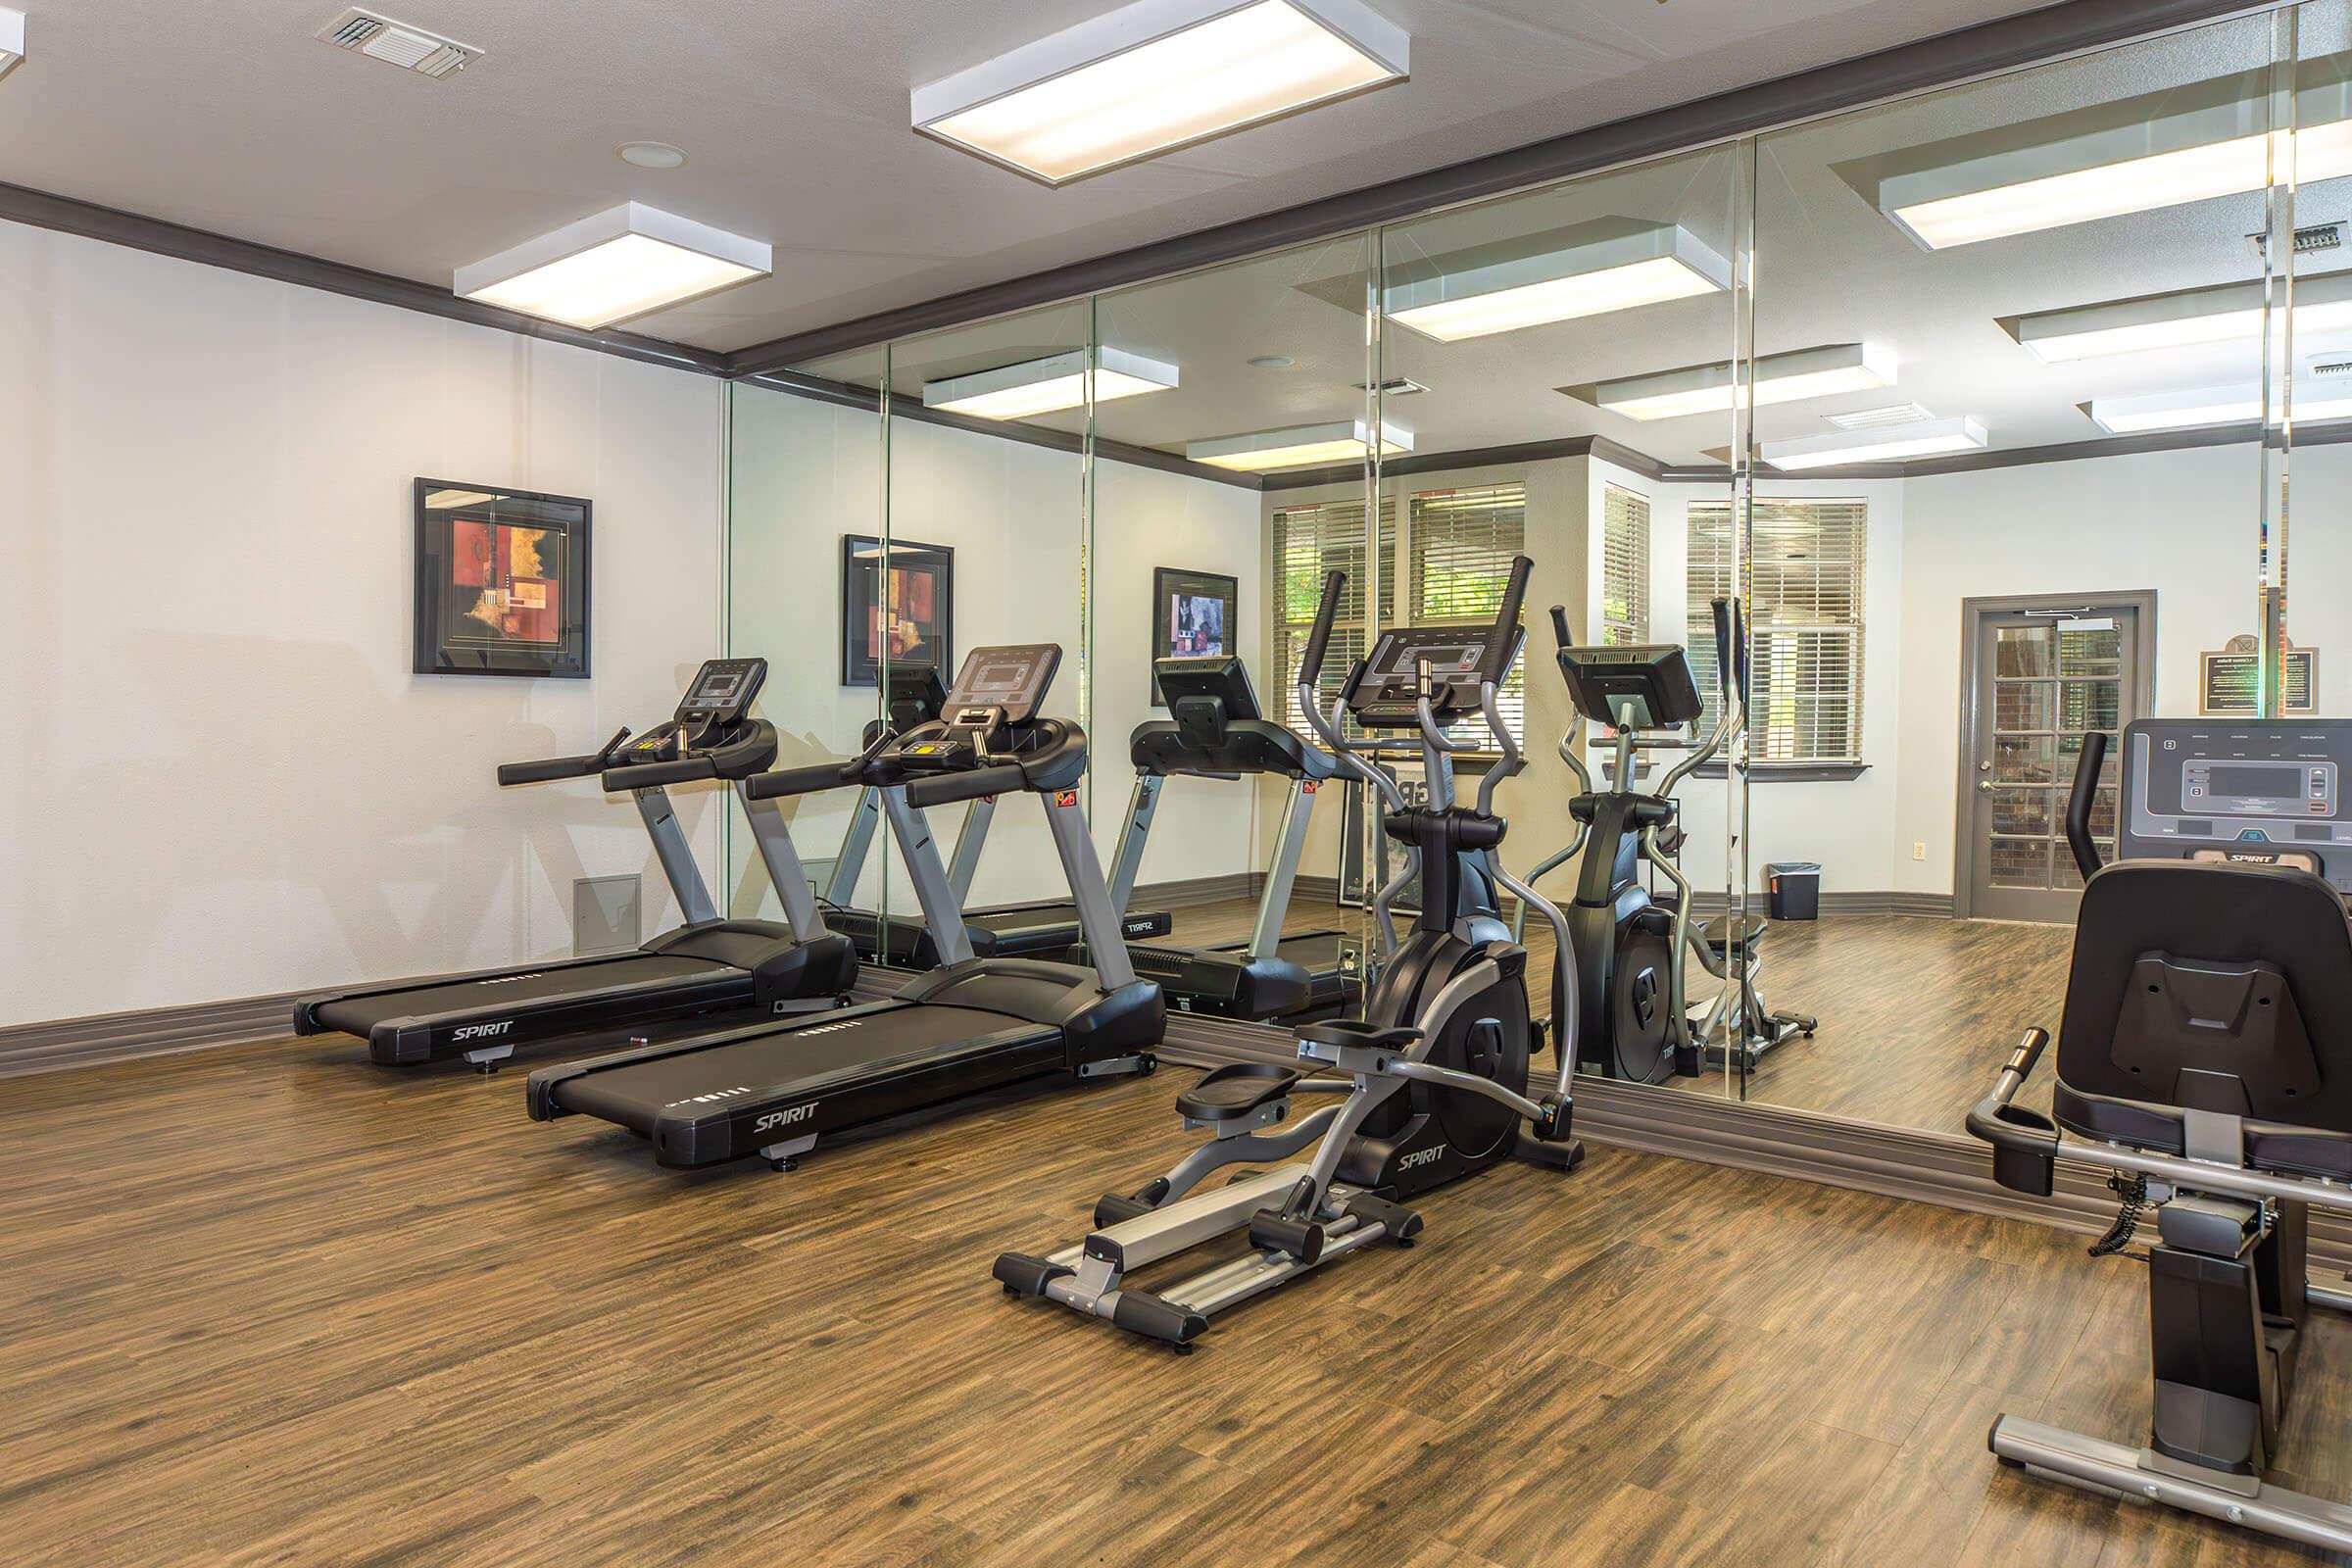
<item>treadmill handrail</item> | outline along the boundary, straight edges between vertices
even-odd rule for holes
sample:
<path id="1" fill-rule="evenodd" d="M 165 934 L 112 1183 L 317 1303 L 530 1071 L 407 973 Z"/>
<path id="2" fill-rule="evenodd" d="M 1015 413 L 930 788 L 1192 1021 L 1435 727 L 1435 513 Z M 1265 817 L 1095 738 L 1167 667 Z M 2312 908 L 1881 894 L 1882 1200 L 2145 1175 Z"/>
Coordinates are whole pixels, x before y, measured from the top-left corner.
<path id="1" fill-rule="evenodd" d="M 919 808 L 1015 792 L 1030 788 L 1027 772 L 1019 763 L 1008 763 L 970 770 L 918 777 L 906 785 L 907 804 Z"/>
<path id="2" fill-rule="evenodd" d="M 716 760 L 709 755 L 697 755 L 673 760 L 606 769 L 601 776 L 602 788 L 611 793 L 664 786 L 675 783 L 717 778 L 718 770 Z"/>
<path id="3" fill-rule="evenodd" d="M 595 754 L 500 763 L 496 771 L 497 781 L 501 786 L 553 781 L 591 775 L 605 768 L 631 735 L 625 725 Z"/>

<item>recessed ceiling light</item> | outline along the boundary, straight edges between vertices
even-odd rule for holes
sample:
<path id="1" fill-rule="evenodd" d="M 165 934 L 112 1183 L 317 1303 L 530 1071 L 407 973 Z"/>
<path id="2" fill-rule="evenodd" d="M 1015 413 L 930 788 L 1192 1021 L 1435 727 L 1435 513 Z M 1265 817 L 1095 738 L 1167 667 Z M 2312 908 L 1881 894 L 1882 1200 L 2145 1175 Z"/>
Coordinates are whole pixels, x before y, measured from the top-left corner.
<path id="1" fill-rule="evenodd" d="M 658 171 L 675 170 L 687 162 L 686 152 L 673 145 L 657 141 L 632 141 L 617 147 L 617 155 L 622 161 L 639 168 Z"/>
<path id="2" fill-rule="evenodd" d="M 1355 461 L 1367 456 L 1372 442 L 1368 421 L 1357 419 L 1289 427 L 1187 443 L 1186 456 L 1193 461 L 1241 471 L 1255 471 Z M 1410 432 L 1384 422 L 1380 428 L 1380 452 L 1385 456 L 1411 452 L 1414 440 Z"/>
<path id="3" fill-rule="evenodd" d="M 2102 303 L 2023 317 L 2005 324 L 2023 347 L 2047 363 L 2060 363 L 2111 355 L 2261 338 L 2267 317 L 2267 284 L 2258 280 Z M 2352 326 L 2352 270 L 2298 277 L 2294 282 L 2293 327 L 2297 333 L 2325 332 Z"/>
<path id="4" fill-rule="evenodd" d="M 1086 352 L 1070 352 L 923 384 L 925 407 L 990 419 L 1013 419 L 1081 407 L 1086 403 Z M 1174 388 L 1180 383 L 1177 366 L 1102 346 L 1097 350 L 1094 397 L 1098 403 Z"/>
<path id="5" fill-rule="evenodd" d="M 1250 367 L 1261 368 L 1285 368 L 1293 367 L 1296 363 L 1295 358 L 1287 355 L 1272 354 L 1253 357 L 1247 362 Z"/>
<path id="6" fill-rule="evenodd" d="M 2318 84 L 2298 94 L 2295 130 L 2272 131 L 2273 114 L 2265 84 L 2252 75 L 2183 86 L 2155 101 L 2145 96 L 1981 133 L 1945 144 L 1947 162 L 1880 179 L 1876 204 L 1892 221 L 1928 249 L 1947 248 L 2260 190 L 2291 167 L 2296 183 L 2307 184 L 2352 172 L 2352 109 L 2341 83 Z"/>
<path id="7" fill-rule="evenodd" d="M 457 270 L 453 287 L 460 296 L 585 328 L 594 328 L 676 305 L 767 275 L 773 267 L 771 246 L 629 202 Z"/>
<path id="8" fill-rule="evenodd" d="M 4 77 L 24 59 L 25 37 L 25 17 L 23 11 L 0 7 L 0 77 Z"/>
<path id="9" fill-rule="evenodd" d="M 1139 0 L 910 92 L 913 128 L 1050 184 L 1058 184 L 1401 78 L 1408 72 L 1409 35 L 1355 0 Z"/>
<path id="10" fill-rule="evenodd" d="M 2258 383 L 2108 399 L 2093 399 L 2084 409 L 2090 417 L 2112 435 L 2258 422 L 2266 416 L 2263 389 Z M 2352 416 L 2352 390 L 2339 385 L 2327 388 L 2296 386 L 2289 411 L 2295 423 L 2327 422 Z"/>
<path id="11" fill-rule="evenodd" d="M 1879 345 L 1841 344 L 1765 356 L 1753 362 L 1753 405 L 1759 407 L 1892 386 L 1896 380 L 1896 363 L 1891 351 Z M 1718 363 L 1608 381 L 1586 388 L 1564 389 L 1604 409 L 1638 420 L 1652 420 L 1733 409 L 1736 389 L 1732 363 Z"/>
<path id="12" fill-rule="evenodd" d="M 1974 418 L 1960 417 L 1903 425 L 1869 434 L 1842 433 L 1766 444 L 1760 448 L 1764 462 L 1784 472 L 1858 463 L 1883 462 L 1962 452 L 1986 447 L 1988 437 L 1984 427 Z"/>
<path id="13" fill-rule="evenodd" d="M 1457 341 L 1728 289 L 1732 272 L 1724 260 L 1681 226 L 1662 223 L 1511 259 L 1478 264 L 1391 286 L 1384 291 L 1384 308 L 1389 318 L 1444 343 Z"/>

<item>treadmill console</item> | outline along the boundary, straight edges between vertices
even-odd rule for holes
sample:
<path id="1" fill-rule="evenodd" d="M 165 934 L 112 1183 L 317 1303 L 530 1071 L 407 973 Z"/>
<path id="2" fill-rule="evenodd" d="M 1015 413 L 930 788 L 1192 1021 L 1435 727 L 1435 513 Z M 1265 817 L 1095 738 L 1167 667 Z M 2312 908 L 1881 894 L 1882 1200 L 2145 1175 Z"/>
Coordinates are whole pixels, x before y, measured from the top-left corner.
<path id="1" fill-rule="evenodd" d="M 1562 647 L 1557 657 L 1575 708 L 1589 722 L 1619 730 L 1664 730 L 1696 720 L 1704 706 L 1683 646 L 1669 645 Z"/>
<path id="2" fill-rule="evenodd" d="M 2352 764 L 2352 720 L 2261 720 L 2206 718 L 2135 720 L 2126 727 L 2121 747 L 2124 799 L 2119 823 L 2118 858 L 2245 861 L 2293 864 L 2321 876 L 2341 895 L 2352 896 L 2352 818 L 2347 818 L 2342 794 L 2348 764 Z"/>
<path id="3" fill-rule="evenodd" d="M 891 664 L 884 669 L 882 701 L 884 711 L 893 730 L 903 733 L 940 717 L 948 698 L 935 664 Z"/>
<path id="4" fill-rule="evenodd" d="M 1524 640 L 1524 630 L 1515 626 L 1501 659 L 1491 663 L 1487 657 L 1491 628 L 1482 626 L 1401 627 L 1384 633 L 1345 697 L 1348 710 L 1365 728 L 1417 728 L 1418 667 L 1425 660 L 1431 667 L 1433 711 L 1442 724 L 1478 713 L 1480 684 L 1491 681 L 1499 688 Z"/>
<path id="5" fill-rule="evenodd" d="M 673 722 L 706 725 L 729 724 L 743 720 L 764 680 L 767 668 L 766 660 L 757 658 L 710 660 L 702 665 L 673 715 Z"/>
<path id="6" fill-rule="evenodd" d="M 967 657 L 943 704 L 942 713 L 952 724 L 983 723 L 988 710 L 1001 710 L 1002 721 L 1010 725 L 1035 720 L 1062 657 L 1058 644 L 1037 644 L 974 649 Z"/>

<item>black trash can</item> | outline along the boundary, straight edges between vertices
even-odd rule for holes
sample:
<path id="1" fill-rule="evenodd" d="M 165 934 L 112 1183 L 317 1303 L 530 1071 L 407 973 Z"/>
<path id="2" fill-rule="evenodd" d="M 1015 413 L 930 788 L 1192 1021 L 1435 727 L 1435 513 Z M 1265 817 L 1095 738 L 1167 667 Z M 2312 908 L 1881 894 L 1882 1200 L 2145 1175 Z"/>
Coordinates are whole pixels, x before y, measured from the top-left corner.
<path id="1" fill-rule="evenodd" d="M 1821 874 L 1821 866 L 1814 862 L 1772 862 L 1764 867 L 1767 885 L 1769 917 L 1775 921 L 1813 921 L 1818 919 Z"/>

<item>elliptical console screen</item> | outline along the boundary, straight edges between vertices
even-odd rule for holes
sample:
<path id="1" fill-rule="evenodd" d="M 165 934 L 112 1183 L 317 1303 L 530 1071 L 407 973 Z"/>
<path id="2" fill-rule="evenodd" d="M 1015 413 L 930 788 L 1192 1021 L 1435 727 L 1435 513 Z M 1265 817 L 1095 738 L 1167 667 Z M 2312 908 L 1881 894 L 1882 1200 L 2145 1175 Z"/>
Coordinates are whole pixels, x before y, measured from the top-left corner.
<path id="1" fill-rule="evenodd" d="M 716 722 L 732 722 L 744 716 L 763 681 L 767 662 L 762 659 L 749 658 L 706 661 L 689 687 L 674 715 L 678 720 L 701 719 Z"/>
<path id="2" fill-rule="evenodd" d="M 1477 709 L 1479 685 L 1489 680 L 1500 685 L 1525 634 L 1516 630 L 1497 668 L 1487 668 L 1488 630 L 1455 626 L 1402 628 L 1385 633 L 1368 661 L 1363 675 L 1348 696 L 1348 706 L 1361 723 L 1376 727 L 1417 723 L 1418 668 L 1423 660 L 1430 663 L 1433 685 L 1433 710 L 1440 714 L 1472 712 Z"/>
<path id="3" fill-rule="evenodd" d="M 1036 644 L 976 649 L 968 655 L 947 698 L 946 711 L 952 715 L 958 708 L 1004 708 L 1007 721 L 1018 722 L 1034 718 L 1057 668 L 1062 652 L 1057 644 Z"/>
<path id="4" fill-rule="evenodd" d="M 2352 720 L 2254 720 L 2214 719 L 2138 721 L 2127 726 L 2122 744 L 2124 808 L 2119 825 L 2119 857 L 2229 860 L 2298 865 L 2324 877 L 2339 894 L 2352 895 L 2352 822 L 2345 818 L 2340 788 L 2352 751 Z"/>

